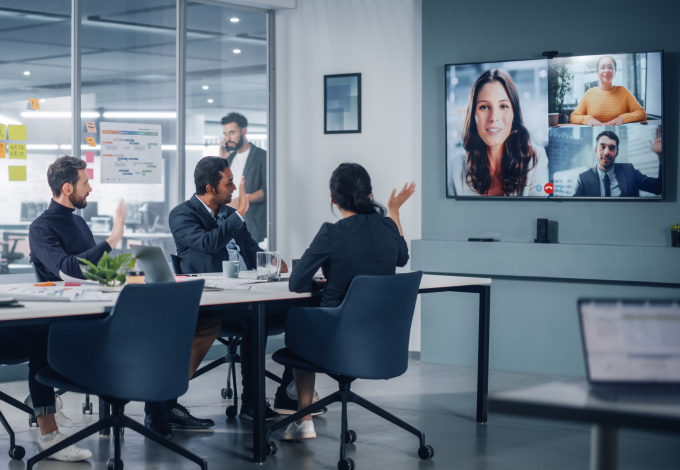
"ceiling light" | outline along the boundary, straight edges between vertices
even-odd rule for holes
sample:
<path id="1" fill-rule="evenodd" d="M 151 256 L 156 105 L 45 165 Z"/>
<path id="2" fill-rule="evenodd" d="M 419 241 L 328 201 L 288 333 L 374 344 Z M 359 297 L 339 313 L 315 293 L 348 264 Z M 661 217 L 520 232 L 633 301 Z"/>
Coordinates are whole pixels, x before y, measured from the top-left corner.
<path id="1" fill-rule="evenodd" d="M 236 17 L 232 17 L 231 19 L 230 17 L 230 22 L 235 23 L 239 22 L 240 20 L 240 19 Z"/>
<path id="2" fill-rule="evenodd" d="M 44 99 L 40 99 L 39 102 L 43 103 L 47 100 Z"/>
<path id="3" fill-rule="evenodd" d="M 20 122 L 4 116 L 2 115 L 0 115 L 0 122 L 15 125 L 21 125 L 21 123 Z"/>
<path id="4" fill-rule="evenodd" d="M 29 71 L 25 71 L 24 70 L 23 75 L 27 76 L 31 75 L 31 72 Z"/>
<path id="5" fill-rule="evenodd" d="M 207 101 L 208 103 L 212 103 L 215 101 L 212 99 L 208 99 Z"/>
<path id="6" fill-rule="evenodd" d="M 104 112 L 103 115 L 104 118 L 122 119 L 138 119 L 174 119 L 178 116 L 176 112 Z"/>
<path id="7" fill-rule="evenodd" d="M 59 149 L 59 145 L 49 144 L 27 144 L 26 146 L 27 150 L 55 150 Z"/>
<path id="8" fill-rule="evenodd" d="M 234 48 L 233 53 L 238 54 L 242 53 L 241 52 L 241 50 L 239 49 L 235 49 Z"/>
<path id="9" fill-rule="evenodd" d="M 202 88 L 204 90 L 208 90 L 209 88 L 209 86 L 207 85 L 203 85 Z"/>

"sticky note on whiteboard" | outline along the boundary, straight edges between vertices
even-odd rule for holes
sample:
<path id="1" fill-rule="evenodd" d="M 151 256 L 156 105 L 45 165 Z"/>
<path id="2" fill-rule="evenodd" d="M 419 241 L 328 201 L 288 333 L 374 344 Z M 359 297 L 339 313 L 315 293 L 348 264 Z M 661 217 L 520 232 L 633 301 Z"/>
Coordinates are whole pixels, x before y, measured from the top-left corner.
<path id="1" fill-rule="evenodd" d="M 94 122 L 86 122 L 86 128 L 88 133 L 96 133 L 97 131 L 96 126 Z"/>
<path id="2" fill-rule="evenodd" d="M 6 158 L 5 145 L 5 143 L 0 143 L 0 158 Z"/>
<path id="3" fill-rule="evenodd" d="M 40 106 L 39 101 L 40 100 L 31 98 L 27 106 L 27 109 L 40 110 Z"/>
<path id="4" fill-rule="evenodd" d="M 93 170 L 92 168 L 86 168 L 86 172 L 88 176 L 89 179 L 94 179 Z"/>
<path id="5" fill-rule="evenodd" d="M 9 135 L 9 140 L 27 140 L 26 125 L 12 125 L 8 125 Z"/>
<path id="6" fill-rule="evenodd" d="M 9 174 L 9 181 L 27 181 L 27 177 L 26 166 L 8 166 Z"/>
<path id="7" fill-rule="evenodd" d="M 90 147 L 96 147 L 96 143 L 94 138 L 92 137 L 86 137 L 86 141 Z"/>
<path id="8" fill-rule="evenodd" d="M 5 126 L 4 124 L 0 124 L 0 140 L 5 140 L 6 138 Z"/>
<path id="9" fill-rule="evenodd" d="M 86 151 L 86 162 L 89 163 L 93 163 L 94 161 L 94 152 L 90 151 Z"/>
<path id="10" fill-rule="evenodd" d="M 26 144 L 9 144 L 9 159 L 26 159 L 27 157 Z"/>

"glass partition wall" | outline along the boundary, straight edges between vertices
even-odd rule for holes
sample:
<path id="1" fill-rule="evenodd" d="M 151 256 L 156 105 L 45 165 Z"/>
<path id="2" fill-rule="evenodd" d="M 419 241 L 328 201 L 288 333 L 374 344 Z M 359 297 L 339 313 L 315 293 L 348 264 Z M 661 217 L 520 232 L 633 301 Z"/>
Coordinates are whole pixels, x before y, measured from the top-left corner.
<path id="1" fill-rule="evenodd" d="M 0 69 L 0 126 L 0 150 L 4 142 L 4 152 L 0 157 L 0 274 L 29 273 L 28 226 L 48 206 L 51 196 L 46 177 L 47 166 L 61 155 L 77 155 L 72 146 L 73 126 L 79 126 L 80 159 L 86 160 L 93 190 L 88 199 L 88 207 L 79 212 L 91 226 L 98 242 L 107 238 L 118 202 L 124 198 L 128 206 L 125 237 L 115 253 L 128 251 L 129 244 L 151 244 L 163 247 L 167 255 L 175 251 L 167 220 L 170 209 L 194 194 L 193 172 L 197 161 L 204 156 L 218 155 L 223 136 L 221 118 L 234 110 L 248 118 L 247 141 L 266 151 L 268 122 L 267 11 L 232 6 L 211 0 L 119 0 L 111 3 L 94 0 L 6 0 L 0 3 L 0 41 L 5 62 Z M 133 160 L 149 157 L 148 169 L 138 173 L 125 166 Z M 72 13 L 75 1 L 80 13 L 79 31 L 72 37 Z M 72 116 L 72 89 L 80 95 L 80 116 Z M 79 63 L 80 81 L 72 87 L 72 62 Z M 71 38 L 76 36 L 80 47 L 79 61 L 72 61 L 75 48 Z M 185 40 L 186 55 L 182 61 L 178 56 L 178 40 Z M 31 108 L 30 99 L 36 100 L 40 110 Z M 267 247 L 266 220 L 262 246 Z M 110 175 L 129 172 L 133 174 L 118 178 Z M 183 103 L 187 112 L 177 114 Z M 178 141 L 185 149 L 178 153 Z M 180 137 L 177 129 L 186 129 Z"/>

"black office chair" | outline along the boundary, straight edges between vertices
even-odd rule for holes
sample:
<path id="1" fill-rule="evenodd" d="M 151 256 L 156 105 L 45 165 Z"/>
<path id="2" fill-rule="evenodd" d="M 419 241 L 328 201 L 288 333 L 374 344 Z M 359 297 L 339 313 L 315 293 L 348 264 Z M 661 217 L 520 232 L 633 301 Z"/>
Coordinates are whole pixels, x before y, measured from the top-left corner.
<path id="1" fill-rule="evenodd" d="M 184 448 L 168 440 L 136 421 L 124 415 L 124 406 L 131 401 L 161 402 L 177 398 L 188 390 L 188 373 L 194 333 L 204 281 L 200 280 L 194 282 L 129 285 L 122 290 L 110 316 L 101 320 L 77 320 L 54 323 L 50 326 L 48 360 L 51 366 L 40 371 L 36 377 L 41 383 L 77 392 L 95 394 L 112 405 L 112 415 L 100 420 L 28 460 L 27 470 L 31 470 L 38 461 L 105 428 L 113 427 L 114 445 L 114 458 L 108 461 L 108 470 L 122 470 L 120 438 L 122 428 L 127 427 L 182 456 L 191 460 L 207 470 L 207 462 Z"/>
<path id="2" fill-rule="evenodd" d="M 268 454 L 276 453 L 276 444 L 268 439 L 273 432 L 304 416 L 336 402 L 342 402 L 340 460 L 337 465 L 339 470 L 354 470 L 354 461 L 345 457 L 345 445 L 357 441 L 357 432 L 348 429 L 347 418 L 347 403 L 351 402 L 359 405 L 418 437 L 420 441 L 419 457 L 425 461 L 434 457 L 434 449 L 425 443 L 425 435 L 417 429 L 351 391 L 350 384 L 357 379 L 385 380 L 402 375 L 408 368 L 408 348 L 411 325 L 422 272 L 409 273 L 383 276 L 358 276 L 353 279 L 343 303 L 336 308 L 293 308 L 289 310 L 286 325 L 286 348 L 276 352 L 272 357 L 278 363 L 298 369 L 326 374 L 340 383 L 338 391 L 267 428 Z"/>
<path id="3" fill-rule="evenodd" d="M 0 265 L 0 274 L 9 274 L 9 265 L 14 263 L 24 257 L 23 253 L 16 252 L 16 247 L 18 242 L 26 237 L 10 237 L 5 237 L 5 240 L 0 242 L 0 247 L 2 247 L 2 251 L 0 251 L 0 259 L 6 260 L 6 262 Z"/>
<path id="4" fill-rule="evenodd" d="M 228 364 L 227 380 L 226 387 L 221 389 L 221 395 L 223 399 L 233 399 L 233 404 L 227 407 L 226 414 L 229 418 L 235 418 L 238 412 L 238 404 L 237 381 L 235 364 L 241 363 L 241 358 L 237 351 L 242 339 L 242 328 L 238 325 L 224 321 L 216 340 L 228 347 L 228 352 L 224 355 L 205 366 L 198 369 L 190 380 L 193 380 L 223 364 Z M 181 258 L 171 254 L 170 257 L 175 275 L 183 275 L 180 264 Z M 284 333 L 284 328 L 279 325 L 271 325 L 267 336 L 274 336 Z M 265 370 L 265 375 L 276 383 L 281 384 L 281 378 L 270 372 Z M 234 384 L 232 390 L 231 383 L 232 379 Z"/>
<path id="5" fill-rule="evenodd" d="M 15 434 L 11 427 L 0 410 L 0 421 L 8 434 L 10 440 L 9 455 L 12 459 L 21 460 L 25 455 L 25 449 L 21 446 L 17 446 L 15 442 Z M 14 365 L 28 362 L 28 358 L 19 356 L 11 351 L 0 349 L 0 365 Z M 4 402 L 16 408 L 29 414 L 29 416 L 33 417 L 33 410 L 23 403 L 0 391 L 0 401 Z"/>
<path id="6" fill-rule="evenodd" d="M 83 414 L 93 414 L 93 406 L 91 402 L 91 398 L 89 393 L 85 395 L 85 403 L 82 404 L 82 410 Z M 33 268 L 34 275 L 38 283 L 43 283 L 48 281 L 46 273 L 42 272 L 36 266 L 31 263 Z M 29 420 L 29 427 L 37 426 L 37 422 L 34 416 L 32 414 Z M 59 396 L 66 392 L 63 390 L 57 390 L 55 394 Z"/>

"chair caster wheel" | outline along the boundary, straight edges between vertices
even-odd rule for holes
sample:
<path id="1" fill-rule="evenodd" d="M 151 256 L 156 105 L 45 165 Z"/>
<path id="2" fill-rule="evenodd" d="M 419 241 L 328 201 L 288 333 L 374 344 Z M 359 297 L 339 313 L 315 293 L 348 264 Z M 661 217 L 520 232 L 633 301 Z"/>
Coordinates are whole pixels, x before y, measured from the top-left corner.
<path id="1" fill-rule="evenodd" d="M 235 418 L 237 414 L 237 407 L 233 405 L 226 407 L 226 413 L 227 417 L 231 418 Z"/>
<path id="2" fill-rule="evenodd" d="M 113 459 L 113 458 L 108 460 L 107 465 L 108 470 L 123 470 L 124 466 L 123 462 L 122 460 L 118 460 L 117 465 L 115 459 Z"/>
<path id="3" fill-rule="evenodd" d="M 123 437 L 125 433 L 125 428 L 121 427 L 120 430 L 120 437 Z"/>
<path id="4" fill-rule="evenodd" d="M 338 470 L 354 470 L 355 466 L 353 460 L 350 458 L 344 458 L 339 461 L 337 466 Z"/>
<path id="5" fill-rule="evenodd" d="M 87 405 L 83 404 L 82 409 L 83 414 L 93 414 L 93 406 L 91 403 L 88 407 Z"/>
<path id="6" fill-rule="evenodd" d="M 266 444 L 266 455 L 269 456 L 270 456 L 275 454 L 277 450 L 276 444 L 272 441 L 268 441 Z"/>
<path id="7" fill-rule="evenodd" d="M 229 388 L 225 388 L 221 389 L 221 395 L 223 399 L 229 399 L 233 398 L 233 389 Z"/>
<path id="8" fill-rule="evenodd" d="M 347 430 L 345 434 L 345 444 L 347 444 L 354 443 L 357 439 L 357 435 L 355 431 L 351 430 Z"/>
<path id="9" fill-rule="evenodd" d="M 434 450 L 432 446 L 428 445 L 424 445 L 419 448 L 418 452 L 418 456 L 423 460 L 428 460 L 434 457 Z"/>
<path id="10" fill-rule="evenodd" d="M 19 446 L 15 446 L 9 450 L 9 454 L 10 458 L 17 460 L 22 460 L 25 455 L 25 450 L 23 447 Z"/>

